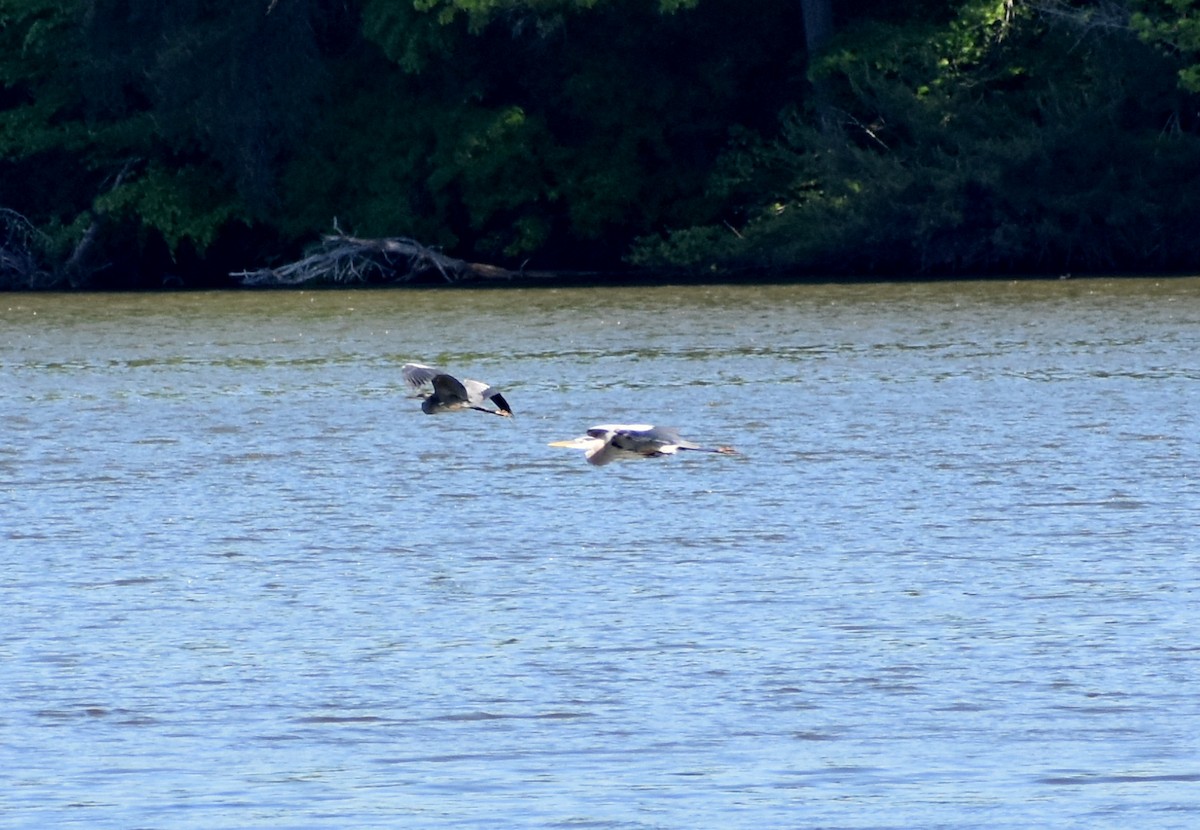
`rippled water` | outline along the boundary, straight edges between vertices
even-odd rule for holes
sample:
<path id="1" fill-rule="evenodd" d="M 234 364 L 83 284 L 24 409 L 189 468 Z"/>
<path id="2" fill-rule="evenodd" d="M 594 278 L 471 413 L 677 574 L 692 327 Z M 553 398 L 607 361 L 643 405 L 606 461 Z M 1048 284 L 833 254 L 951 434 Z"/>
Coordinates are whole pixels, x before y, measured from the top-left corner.
<path id="1" fill-rule="evenodd" d="M 0 826 L 18 828 L 482 827 L 719 828 L 1193 827 L 1200 823 L 1200 449 L 1200 280 L 912 285 L 456 291 L 348 291 L 86 296 L 0 295 L 0 605 Z M 547 443 L 614 419 L 674 425 L 700 443 L 737 445 L 740 456 L 693 455 L 595 468 Z M 407 360 L 429 361 L 500 386 L 518 416 L 423 415 L 398 375 Z"/>

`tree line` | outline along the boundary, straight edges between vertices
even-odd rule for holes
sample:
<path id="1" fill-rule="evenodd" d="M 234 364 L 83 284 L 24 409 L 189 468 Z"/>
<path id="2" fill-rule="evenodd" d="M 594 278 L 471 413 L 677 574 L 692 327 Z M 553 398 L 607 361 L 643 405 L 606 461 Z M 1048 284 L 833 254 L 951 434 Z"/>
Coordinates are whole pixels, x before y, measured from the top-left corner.
<path id="1" fill-rule="evenodd" d="M 0 288 L 137 288 L 229 284 L 232 272 L 274 267 L 299 257 L 333 229 L 360 239 L 403 237 L 462 259 L 537 270 L 646 270 L 729 276 L 882 276 L 1196 270 L 1200 262 L 1200 0 L 756 0 L 216 0 L 0 0 Z"/>

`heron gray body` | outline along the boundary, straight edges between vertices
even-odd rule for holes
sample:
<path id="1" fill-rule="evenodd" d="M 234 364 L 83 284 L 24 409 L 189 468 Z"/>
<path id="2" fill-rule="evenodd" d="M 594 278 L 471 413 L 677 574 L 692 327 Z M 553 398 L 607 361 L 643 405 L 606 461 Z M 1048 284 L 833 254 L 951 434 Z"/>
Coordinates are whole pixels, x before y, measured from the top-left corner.
<path id="1" fill-rule="evenodd" d="M 512 409 L 499 391 L 487 384 L 480 381 L 469 379 L 460 380 L 435 368 L 423 364 L 407 363 L 402 368 L 402 373 L 408 385 L 424 397 L 421 410 L 427 414 L 435 414 L 466 409 L 471 409 L 501 416 L 512 416 Z M 483 403 L 490 400 L 497 409 L 484 408 Z"/>
<path id="2" fill-rule="evenodd" d="M 592 427 L 583 436 L 565 441 L 554 442 L 550 445 L 584 450 L 587 461 L 594 465 L 601 466 L 619 459 L 651 458 L 674 454 L 682 450 L 729 454 L 735 452 L 731 447 L 708 448 L 682 438 L 676 429 L 642 424 L 605 424 Z"/>

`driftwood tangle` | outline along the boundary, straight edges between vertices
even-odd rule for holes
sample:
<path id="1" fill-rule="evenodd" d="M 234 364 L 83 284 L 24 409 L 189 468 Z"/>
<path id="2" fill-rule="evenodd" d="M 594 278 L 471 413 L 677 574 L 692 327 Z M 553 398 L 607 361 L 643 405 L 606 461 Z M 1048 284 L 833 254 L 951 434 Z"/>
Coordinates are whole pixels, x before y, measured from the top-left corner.
<path id="1" fill-rule="evenodd" d="M 479 279 L 510 279 L 519 274 L 496 266 L 468 262 L 441 254 L 409 238 L 397 237 L 374 239 L 363 239 L 339 234 L 325 236 L 320 246 L 301 260 L 276 268 L 267 268 L 230 274 L 248 286 L 290 286 L 308 283 L 365 283 L 376 284 L 403 283 L 431 276 L 439 276 L 451 284 Z"/>

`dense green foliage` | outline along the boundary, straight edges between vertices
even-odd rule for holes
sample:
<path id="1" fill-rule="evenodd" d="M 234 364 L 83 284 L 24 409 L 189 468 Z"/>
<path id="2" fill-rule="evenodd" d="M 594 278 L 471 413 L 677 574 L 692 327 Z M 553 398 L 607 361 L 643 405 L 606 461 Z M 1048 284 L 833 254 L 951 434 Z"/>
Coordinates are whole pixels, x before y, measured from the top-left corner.
<path id="1" fill-rule="evenodd" d="M 725 176 L 718 181 L 722 201 L 744 206 L 736 221 L 677 231 L 664 240 L 645 240 L 637 256 L 645 263 L 682 262 L 694 267 L 808 269 L 842 272 L 962 273 L 1092 271 L 1194 268 L 1200 263 L 1200 197 L 1194 185 L 1200 170 L 1195 98 L 1175 84 L 1177 62 L 1141 43 L 1122 16 L 1096 21 L 1087 9 L 1045 3 L 1041 9 L 993 1 L 963 4 L 949 23 L 932 25 L 863 23 L 850 28 L 811 66 L 810 77 L 824 93 L 820 106 L 788 112 L 780 135 L 749 139 L 727 155 Z"/>
<path id="2" fill-rule="evenodd" d="M 140 0 L 0 0 L 0 227 L 0 285 L 151 286 L 170 273 L 186 284 L 218 283 L 226 272 L 285 260 L 334 227 L 361 236 L 410 236 L 464 257 L 542 268 L 613 268 L 624 264 L 708 272 L 927 273 L 1197 268 L 1200 264 L 1200 207 L 1193 183 L 1200 170 L 1200 0 L 935 0 L 898 4 L 877 0 L 832 0 L 837 34 L 814 55 L 805 54 L 800 0 L 760 0 L 751 14 L 736 0 L 216 0 L 155 4 Z"/>

